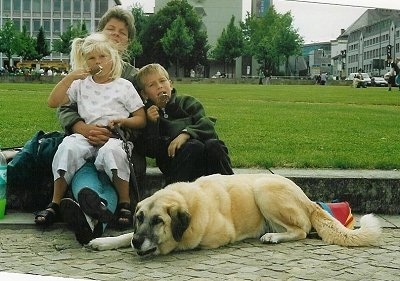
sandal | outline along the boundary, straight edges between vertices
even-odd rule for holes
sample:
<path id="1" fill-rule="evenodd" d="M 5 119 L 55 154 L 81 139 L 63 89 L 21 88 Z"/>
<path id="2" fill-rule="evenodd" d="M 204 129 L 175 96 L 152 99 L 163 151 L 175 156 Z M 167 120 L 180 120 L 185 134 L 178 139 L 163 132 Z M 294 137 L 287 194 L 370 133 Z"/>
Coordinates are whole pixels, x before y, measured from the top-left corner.
<path id="1" fill-rule="evenodd" d="M 89 188 L 85 186 L 78 194 L 78 202 L 83 212 L 102 223 L 111 223 L 114 219 L 114 214 L 107 207 L 104 201 L 96 192 Z"/>
<path id="2" fill-rule="evenodd" d="M 51 225 L 56 221 L 58 220 L 59 216 L 59 205 L 56 203 L 52 202 L 45 208 L 47 209 L 35 213 L 35 218 L 34 220 L 36 225 L 44 226 L 47 227 Z M 37 219 L 40 218 L 44 218 L 40 220 Z"/>
<path id="3" fill-rule="evenodd" d="M 117 223 L 120 228 L 125 229 L 133 226 L 133 217 L 131 209 L 131 204 L 127 202 L 122 202 L 124 203 L 119 203 L 117 206 L 116 214 L 117 218 Z"/>

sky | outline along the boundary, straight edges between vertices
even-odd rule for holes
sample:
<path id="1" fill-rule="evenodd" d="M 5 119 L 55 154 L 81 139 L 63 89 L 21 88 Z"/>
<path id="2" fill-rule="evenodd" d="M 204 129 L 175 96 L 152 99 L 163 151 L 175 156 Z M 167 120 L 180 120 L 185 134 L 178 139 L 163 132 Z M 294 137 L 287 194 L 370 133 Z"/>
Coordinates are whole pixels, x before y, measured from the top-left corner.
<path id="1" fill-rule="evenodd" d="M 304 39 L 305 43 L 320 42 L 324 42 L 336 39 L 340 35 L 341 29 L 346 29 L 356 20 L 369 8 L 381 8 L 396 9 L 400 10 L 400 0 L 309 0 L 273 0 L 274 8 L 280 13 L 292 12 L 291 13 L 294 20 L 293 25 Z M 154 7 L 154 0 L 121 0 L 122 4 L 127 7 L 137 4 L 143 7 L 145 12 L 152 12 Z M 251 7 L 251 0 L 244 0 L 243 5 L 244 11 L 250 11 Z M 340 4 L 345 5 L 347 6 L 340 6 Z"/>

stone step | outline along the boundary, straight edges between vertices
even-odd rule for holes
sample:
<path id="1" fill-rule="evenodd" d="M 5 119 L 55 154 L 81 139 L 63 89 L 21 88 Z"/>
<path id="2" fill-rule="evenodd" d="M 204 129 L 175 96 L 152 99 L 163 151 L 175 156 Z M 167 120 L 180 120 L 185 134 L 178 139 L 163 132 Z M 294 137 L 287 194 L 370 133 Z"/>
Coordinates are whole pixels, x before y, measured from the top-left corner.
<path id="1" fill-rule="evenodd" d="M 321 169 L 276 169 L 272 168 L 271 170 L 255 169 L 234 169 L 235 174 L 252 173 L 272 173 L 281 175 L 289 178 L 299 185 L 311 200 L 316 201 L 331 202 L 336 200 L 341 201 L 348 201 L 353 211 L 357 213 L 372 213 L 393 215 L 400 214 L 400 171 L 396 170 L 343 170 Z M 164 185 L 164 178 L 157 168 L 147 168 L 146 191 L 146 195 L 150 195 Z"/>
<path id="2" fill-rule="evenodd" d="M 302 188 L 309 198 L 314 201 L 330 202 L 335 201 L 348 201 L 351 207 L 353 212 L 362 214 L 365 213 L 371 213 L 391 215 L 396 215 L 400 214 L 400 171 L 396 170 L 343 170 L 321 169 L 273 169 L 269 170 L 257 169 L 234 169 L 235 174 L 252 173 L 272 173 L 281 175 L 289 178 Z M 42 187 L 48 193 L 35 196 L 33 187 L 27 187 L 27 189 L 14 194 L 8 194 L 8 208 L 17 211 L 32 211 L 32 207 L 23 209 L 19 208 L 19 202 L 24 201 L 34 200 L 36 206 L 42 206 L 36 209 L 40 209 L 47 205 L 51 197 L 52 187 Z M 163 176 L 157 168 L 148 168 L 145 183 L 144 196 L 149 196 L 164 186 L 165 186 L 165 181 Z"/>

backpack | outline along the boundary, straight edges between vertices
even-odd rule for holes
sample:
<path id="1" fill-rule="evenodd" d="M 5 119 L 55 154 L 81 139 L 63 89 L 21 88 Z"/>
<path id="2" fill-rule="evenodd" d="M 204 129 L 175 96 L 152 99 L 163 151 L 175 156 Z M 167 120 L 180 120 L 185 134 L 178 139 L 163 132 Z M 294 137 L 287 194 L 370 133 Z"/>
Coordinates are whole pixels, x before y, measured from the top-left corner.
<path id="1" fill-rule="evenodd" d="M 37 210 L 45 208 L 52 198 L 53 188 L 53 184 L 52 163 L 55 152 L 65 136 L 65 134 L 57 131 L 46 133 L 43 131 L 38 131 L 23 147 L 8 164 L 7 169 L 7 204 L 9 208 L 31 211 Z"/>

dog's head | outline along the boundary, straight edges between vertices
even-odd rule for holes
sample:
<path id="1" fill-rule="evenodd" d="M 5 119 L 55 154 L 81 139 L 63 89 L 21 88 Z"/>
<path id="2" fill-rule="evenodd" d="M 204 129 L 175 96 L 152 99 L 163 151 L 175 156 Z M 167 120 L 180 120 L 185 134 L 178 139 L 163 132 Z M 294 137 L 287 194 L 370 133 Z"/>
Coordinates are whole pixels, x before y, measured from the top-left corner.
<path id="1" fill-rule="evenodd" d="M 183 237 L 185 231 L 189 225 L 191 216 L 186 206 L 179 195 L 166 193 L 162 195 L 158 193 L 138 203 L 135 213 L 134 233 L 131 243 L 132 247 L 140 256 L 151 255 L 166 254 L 174 250 Z"/>

